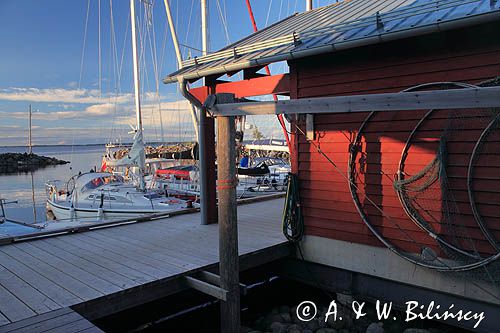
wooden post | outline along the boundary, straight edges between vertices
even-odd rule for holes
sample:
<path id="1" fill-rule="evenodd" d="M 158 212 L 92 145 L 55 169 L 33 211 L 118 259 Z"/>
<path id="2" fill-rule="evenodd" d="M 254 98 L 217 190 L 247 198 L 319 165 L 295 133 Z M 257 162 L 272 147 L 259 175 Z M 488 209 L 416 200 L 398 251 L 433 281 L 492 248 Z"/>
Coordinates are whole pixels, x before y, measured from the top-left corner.
<path id="1" fill-rule="evenodd" d="M 218 135 L 217 139 L 218 181 L 218 193 L 219 203 L 218 207 L 219 223 L 219 247 L 221 288 L 228 291 L 226 301 L 221 301 L 221 332 L 226 333 L 240 332 L 240 313 L 239 268 L 237 222 L 236 181 L 235 120 L 233 116 L 217 118 L 217 125 Z"/>
<path id="2" fill-rule="evenodd" d="M 205 183 L 204 185 L 206 189 L 205 194 L 206 215 L 205 220 L 207 224 L 213 224 L 217 223 L 218 219 L 217 204 L 216 183 L 215 177 L 216 171 L 215 137 L 215 118 L 206 116 L 206 112 L 200 112 L 200 118 L 204 117 L 203 121 L 204 131 L 203 143 L 204 147 L 203 151 L 206 171 Z"/>

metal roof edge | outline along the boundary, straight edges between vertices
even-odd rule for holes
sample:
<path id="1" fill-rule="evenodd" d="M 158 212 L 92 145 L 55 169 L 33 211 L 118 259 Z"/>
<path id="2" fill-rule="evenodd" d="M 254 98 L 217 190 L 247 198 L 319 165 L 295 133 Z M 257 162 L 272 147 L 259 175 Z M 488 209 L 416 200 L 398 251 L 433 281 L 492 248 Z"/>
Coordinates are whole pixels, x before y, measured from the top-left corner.
<path id="1" fill-rule="evenodd" d="M 443 31 L 447 31 L 500 20 L 500 9 L 496 9 L 492 11 L 455 19 L 426 25 L 416 28 L 410 28 L 402 30 L 390 32 L 383 32 L 375 36 L 365 37 L 353 40 L 320 46 L 304 50 L 294 51 L 262 58 L 254 59 L 243 62 L 230 64 L 189 73 L 185 75 L 172 75 L 167 77 L 162 81 L 166 84 L 187 80 L 199 79 L 211 75 L 224 74 L 228 72 L 246 69 L 252 67 L 267 65 L 275 62 L 295 60 L 311 56 L 340 51 L 385 42 L 414 37 Z"/>

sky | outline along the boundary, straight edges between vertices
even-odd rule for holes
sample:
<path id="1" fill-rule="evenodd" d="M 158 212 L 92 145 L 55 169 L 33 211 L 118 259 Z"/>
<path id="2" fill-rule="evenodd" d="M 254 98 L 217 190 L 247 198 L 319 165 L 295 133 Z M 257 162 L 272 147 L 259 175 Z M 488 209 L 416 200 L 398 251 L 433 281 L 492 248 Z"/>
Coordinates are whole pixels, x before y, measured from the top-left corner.
<path id="1" fill-rule="evenodd" d="M 57 144 L 84 144 L 123 141 L 128 143 L 131 139 L 130 128 L 135 122 L 133 99 L 132 57 L 130 33 L 130 5 L 128 0 L 0 0 L 0 146 L 27 145 L 28 107 L 32 104 L 33 140 L 34 145 Z M 175 84 L 165 85 L 160 79 L 176 70 L 175 55 L 162 0 L 148 0 L 152 5 L 147 7 L 141 0 L 136 0 L 137 25 L 139 30 L 141 47 L 141 95 L 145 136 L 148 141 L 181 141 L 193 139 L 194 131 L 187 105 Z M 244 0 L 209 0 L 209 21 L 210 51 L 215 51 L 252 33 L 252 28 Z M 201 44 L 200 0 L 170 0 L 175 23 L 183 58 L 199 55 Z M 305 8 L 305 0 L 251 0 L 258 27 L 262 28 Z M 266 136 L 280 137 L 280 127 L 275 119 L 255 118 L 247 121 L 258 126 Z M 314 0 L 314 7 L 327 5 L 336 1 Z M 286 64 L 272 67 L 273 73 L 287 71 Z"/>

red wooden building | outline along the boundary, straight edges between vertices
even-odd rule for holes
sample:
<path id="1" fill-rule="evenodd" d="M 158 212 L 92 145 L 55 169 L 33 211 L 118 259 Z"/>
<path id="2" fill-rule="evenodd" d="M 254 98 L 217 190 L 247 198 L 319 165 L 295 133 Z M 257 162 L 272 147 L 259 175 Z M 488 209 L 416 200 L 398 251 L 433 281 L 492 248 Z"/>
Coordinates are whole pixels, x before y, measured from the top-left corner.
<path id="1" fill-rule="evenodd" d="M 165 82 L 192 82 L 204 77 L 207 86 L 190 90 L 202 103 L 209 94 L 228 92 L 239 98 L 270 94 L 289 95 L 290 103 L 275 104 L 274 113 L 301 111 L 290 117 L 292 170 L 297 175 L 306 235 L 301 243 L 305 260 L 344 271 L 384 279 L 449 295 L 454 302 L 462 299 L 478 301 L 488 309 L 498 309 L 500 294 L 498 262 L 500 247 L 500 141 L 499 108 L 482 107 L 477 90 L 491 92 L 490 100 L 500 100 L 498 88 L 500 72 L 500 2 L 487 0 L 453 1 L 411 0 L 372 1 L 355 0 L 338 3 L 292 16 L 215 53 L 186 61 L 182 69 L 166 78 Z M 406 94 L 420 104 L 420 97 L 429 91 L 439 93 L 451 92 L 458 96 L 477 96 L 477 108 L 470 98 L 465 108 L 447 96 L 454 107 L 398 107 L 395 99 Z M 260 114 L 272 109 L 272 104 L 249 103 L 247 107 L 238 104 L 231 110 L 246 114 Z M 287 60 L 290 72 L 271 76 L 259 74 L 264 65 Z M 219 77 L 244 71 L 244 81 L 222 82 Z M 366 95 L 373 95 L 374 113 L 367 105 Z M 397 297 L 386 291 L 385 298 Z M 355 103 L 365 103 L 361 111 Z M 343 96 L 344 100 L 326 99 Z"/>

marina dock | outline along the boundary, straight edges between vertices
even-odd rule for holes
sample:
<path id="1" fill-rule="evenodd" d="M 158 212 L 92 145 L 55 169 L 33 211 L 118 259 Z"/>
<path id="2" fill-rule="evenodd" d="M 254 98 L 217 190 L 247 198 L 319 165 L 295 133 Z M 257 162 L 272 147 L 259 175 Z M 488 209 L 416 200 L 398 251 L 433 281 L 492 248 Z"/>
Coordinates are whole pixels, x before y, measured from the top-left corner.
<path id="1" fill-rule="evenodd" d="M 63 310 L 69 307 L 91 321 L 190 288 L 189 276 L 200 273 L 214 271 L 219 260 L 218 224 L 200 225 L 199 212 L 146 222 L 19 242 L 0 246 L 0 332 L 9 332 L 11 325 L 44 314 Z M 281 209 L 284 199 L 276 199 L 238 206 L 238 226 L 240 270 L 248 269 L 290 255 L 290 249 L 281 230 Z M 88 330 L 83 318 L 76 318 Z M 38 321 L 31 319 L 34 324 Z"/>

